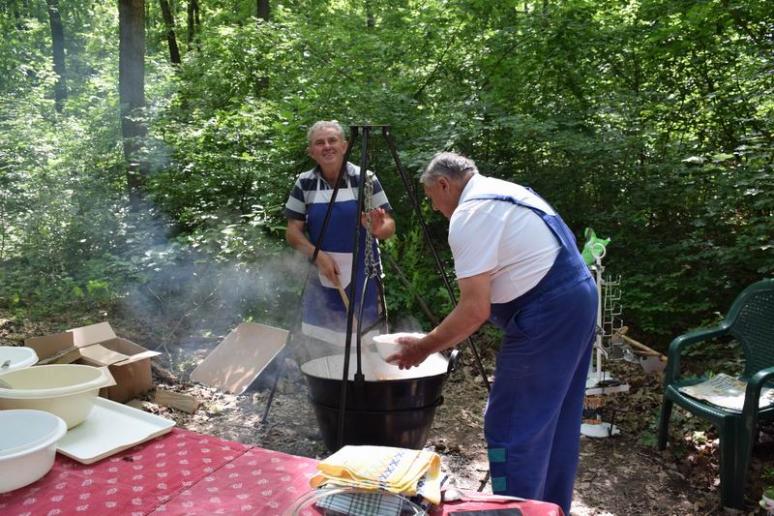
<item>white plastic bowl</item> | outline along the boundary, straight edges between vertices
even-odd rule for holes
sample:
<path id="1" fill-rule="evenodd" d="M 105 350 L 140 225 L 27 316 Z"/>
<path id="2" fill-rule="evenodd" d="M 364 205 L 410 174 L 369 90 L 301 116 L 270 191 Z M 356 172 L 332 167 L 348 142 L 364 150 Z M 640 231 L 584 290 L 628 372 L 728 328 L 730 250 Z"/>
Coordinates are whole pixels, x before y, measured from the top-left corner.
<path id="1" fill-rule="evenodd" d="M 400 346 L 397 342 L 400 337 L 412 337 L 421 338 L 425 336 L 425 333 L 400 332 L 398 333 L 385 334 L 374 336 L 372 339 L 381 358 L 386 361 L 387 358 L 399 350 Z"/>
<path id="2" fill-rule="evenodd" d="M 38 361 L 38 357 L 34 349 L 28 347 L 0 346 L 0 375 L 16 370 L 25 368 L 34 364 Z M 5 368 L 1 367 L 6 363 L 8 364 Z"/>
<path id="3" fill-rule="evenodd" d="M 54 462 L 57 443 L 65 434 L 67 430 L 65 422 L 61 418 L 47 412 L 21 409 L 0 411 L 0 479 L 0 493 L 8 492 L 27 485 L 41 478 L 49 472 Z"/>
<path id="4" fill-rule="evenodd" d="M 0 409 L 30 409 L 47 411 L 62 418 L 69 429 L 83 422 L 88 416 L 92 409 L 100 388 L 116 384 L 106 368 L 99 368 L 85 365 L 69 364 L 35 366 L 18 370 L 0 376 L 11 388 L 0 388 Z"/>

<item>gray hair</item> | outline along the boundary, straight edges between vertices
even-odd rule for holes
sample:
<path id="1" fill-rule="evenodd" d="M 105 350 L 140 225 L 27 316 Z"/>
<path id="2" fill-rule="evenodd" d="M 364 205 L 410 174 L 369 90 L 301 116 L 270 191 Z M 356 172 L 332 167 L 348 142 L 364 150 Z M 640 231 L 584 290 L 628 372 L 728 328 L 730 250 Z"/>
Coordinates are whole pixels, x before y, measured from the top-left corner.
<path id="1" fill-rule="evenodd" d="M 311 145 L 312 141 L 312 137 L 314 133 L 318 130 L 322 129 L 331 128 L 335 130 L 343 140 L 346 140 L 346 134 L 344 130 L 341 125 L 337 121 L 333 120 L 329 121 L 322 120 L 316 122 L 308 129 L 307 134 L 307 142 Z"/>
<path id="2" fill-rule="evenodd" d="M 424 184 L 436 182 L 440 177 L 446 177 L 451 180 L 456 181 L 460 181 L 465 179 L 471 175 L 479 173 L 474 161 L 458 154 L 451 152 L 440 152 L 433 157 L 419 178 L 420 183 Z"/>

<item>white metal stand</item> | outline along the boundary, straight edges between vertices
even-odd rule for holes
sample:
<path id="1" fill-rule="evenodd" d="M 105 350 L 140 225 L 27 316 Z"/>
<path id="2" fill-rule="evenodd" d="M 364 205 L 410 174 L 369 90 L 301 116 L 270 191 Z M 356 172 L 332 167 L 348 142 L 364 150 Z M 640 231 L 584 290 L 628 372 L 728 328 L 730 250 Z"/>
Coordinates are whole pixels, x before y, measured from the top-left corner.
<path id="1" fill-rule="evenodd" d="M 583 423 L 581 427 L 581 434 L 593 438 L 605 438 L 620 434 L 620 430 L 617 426 L 610 423 L 601 422 L 597 424 L 591 424 Z"/>
<path id="2" fill-rule="evenodd" d="M 609 373 L 603 370 L 603 358 L 611 359 L 610 353 L 614 351 L 614 345 L 605 346 L 605 342 L 611 342 L 613 334 L 622 327 L 620 297 L 620 280 L 613 281 L 604 278 L 602 260 L 606 253 L 605 246 L 599 245 L 592 248 L 592 253 L 595 259 L 595 265 L 591 266 L 598 292 L 597 332 L 586 382 L 586 396 L 587 406 L 584 411 L 584 422 L 581 428 L 581 433 L 589 437 L 607 437 L 619 434 L 620 430 L 613 424 L 602 421 L 599 411 L 604 403 L 600 396 L 629 391 L 629 385 L 618 381 Z M 591 408 L 590 397 L 594 397 L 595 405 Z M 593 413 L 591 418 L 588 413 Z"/>

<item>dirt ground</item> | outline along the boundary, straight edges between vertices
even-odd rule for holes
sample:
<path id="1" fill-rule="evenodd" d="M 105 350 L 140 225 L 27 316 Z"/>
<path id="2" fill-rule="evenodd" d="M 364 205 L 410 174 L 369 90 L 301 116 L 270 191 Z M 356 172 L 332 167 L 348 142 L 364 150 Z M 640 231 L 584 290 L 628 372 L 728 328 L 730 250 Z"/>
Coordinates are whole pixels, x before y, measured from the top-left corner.
<path id="1" fill-rule="evenodd" d="M 704 452 L 686 456 L 683 465 L 670 451 L 660 452 L 643 440 L 636 428 L 653 410 L 653 399 L 658 399 L 659 377 L 644 374 L 638 366 L 629 364 L 621 369 L 621 374 L 632 376 L 630 393 L 616 395 L 607 411 L 620 421 L 621 434 L 608 438 L 581 437 L 581 455 L 572 513 L 577 516 L 638 515 L 672 514 L 684 516 L 722 514 L 719 504 L 716 454 L 709 445 Z M 193 416 L 145 402 L 145 410 L 158 411 L 177 420 L 179 425 L 192 430 L 302 456 L 323 458 L 330 454 L 323 443 L 308 396 L 308 391 L 302 374 L 293 361 L 285 360 L 286 370 L 282 376 L 265 425 L 262 421 L 269 392 L 268 388 L 259 388 L 238 396 L 228 395 L 197 385 L 182 386 L 178 383 L 160 386 L 189 393 L 204 403 Z M 492 492 L 488 482 L 486 452 L 483 435 L 483 413 L 487 390 L 471 365 L 464 365 L 451 375 L 444 388 L 444 402 L 437 410 L 426 446 L 442 455 L 443 470 L 458 487 L 475 491 Z M 178 374 L 184 378 L 190 371 L 181 370 L 178 362 Z M 749 514 L 757 513 L 751 501 Z M 752 468 L 760 468 L 760 462 L 756 461 Z"/>
<path id="2" fill-rule="evenodd" d="M 660 375 L 645 374 L 637 364 L 615 363 L 611 369 L 616 377 L 630 385 L 629 393 L 611 396 L 602 412 L 620 428 L 620 434 L 609 438 L 581 437 L 581 454 L 572 512 L 575 516 L 664 515 L 700 516 L 724 513 L 719 509 L 717 439 L 711 432 L 695 432 L 689 437 L 674 429 L 668 450 L 660 453 L 654 446 L 655 417 L 660 405 Z M 179 426 L 195 431 L 287 453 L 321 459 L 329 454 L 324 444 L 310 403 L 304 378 L 295 362 L 287 359 L 266 423 L 262 421 L 269 393 L 266 378 L 242 395 L 230 395 L 187 381 L 192 369 L 213 349 L 214 337 L 203 341 L 189 340 L 187 346 L 172 349 L 162 348 L 163 354 L 154 361 L 154 378 L 158 389 L 174 390 L 194 396 L 201 404 L 193 415 L 155 404 L 152 392 L 130 404 L 177 421 Z M 482 428 L 486 389 L 475 369 L 463 358 L 461 365 L 449 378 L 444 388 L 444 403 L 438 408 L 426 446 L 442 455 L 443 470 L 458 487 L 475 491 L 492 492 L 487 480 L 487 462 Z M 764 434 L 755 452 L 748 483 L 748 511 L 741 514 L 756 514 L 755 504 L 760 497 L 763 475 L 774 463 L 774 439 Z M 21 345 L 26 337 L 48 333 L 42 327 L 12 326 L 0 318 L 0 345 Z M 491 374 L 491 365 L 485 358 L 485 366 Z"/>

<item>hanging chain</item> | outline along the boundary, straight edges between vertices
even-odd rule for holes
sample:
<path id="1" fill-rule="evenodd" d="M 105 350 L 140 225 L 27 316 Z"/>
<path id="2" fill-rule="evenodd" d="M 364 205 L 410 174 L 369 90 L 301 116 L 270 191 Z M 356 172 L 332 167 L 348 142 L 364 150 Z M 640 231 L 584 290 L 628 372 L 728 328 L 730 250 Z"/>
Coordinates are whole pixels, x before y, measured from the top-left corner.
<path id="1" fill-rule="evenodd" d="M 374 242 L 374 236 L 371 231 L 371 212 L 374 208 L 373 201 L 373 174 L 369 174 L 367 170 L 366 175 L 366 181 L 364 187 L 364 209 L 366 213 L 366 223 L 367 229 L 366 233 L 364 258 L 366 277 L 371 278 L 376 277 L 378 273 L 378 269 L 376 259 L 373 252 Z"/>

